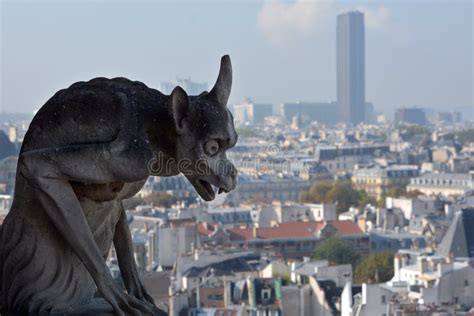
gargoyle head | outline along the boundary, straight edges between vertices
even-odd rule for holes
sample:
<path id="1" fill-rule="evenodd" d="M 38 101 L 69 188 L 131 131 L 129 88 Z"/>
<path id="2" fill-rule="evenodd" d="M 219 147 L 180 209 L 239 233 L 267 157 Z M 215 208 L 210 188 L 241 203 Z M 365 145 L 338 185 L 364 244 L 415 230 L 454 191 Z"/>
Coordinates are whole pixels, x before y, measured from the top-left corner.
<path id="1" fill-rule="evenodd" d="M 228 192 L 234 189 L 236 185 L 237 169 L 226 157 L 226 151 L 235 145 L 238 137 L 234 127 L 233 117 L 227 106 L 232 84 L 232 70 L 230 57 L 227 55 L 222 57 L 218 79 L 211 91 L 202 93 L 198 96 L 188 96 L 181 87 L 176 87 L 171 94 L 170 98 L 171 106 L 178 136 L 177 145 L 178 170 L 185 175 L 201 197 L 207 201 L 213 200 L 216 193 L 214 187 L 218 188 L 219 192 Z"/>

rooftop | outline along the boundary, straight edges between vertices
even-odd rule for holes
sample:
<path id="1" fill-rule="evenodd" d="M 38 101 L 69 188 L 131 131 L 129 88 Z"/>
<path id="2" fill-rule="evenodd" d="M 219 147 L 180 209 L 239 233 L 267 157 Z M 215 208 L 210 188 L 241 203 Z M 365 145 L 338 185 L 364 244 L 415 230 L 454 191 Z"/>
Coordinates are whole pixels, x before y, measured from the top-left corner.
<path id="1" fill-rule="evenodd" d="M 338 235 L 358 235 L 363 233 L 357 224 L 348 220 L 336 220 L 327 223 L 320 221 L 296 222 L 290 222 L 282 223 L 275 227 L 255 228 L 235 228 L 229 229 L 232 240 L 243 240 L 266 239 L 302 238 L 314 237 L 318 235 L 323 228 L 329 223 L 336 229 Z"/>
<path id="2" fill-rule="evenodd" d="M 474 258 L 474 230 L 471 228 L 474 227 L 474 208 L 468 208 L 456 213 L 453 221 L 438 247 L 437 254 L 441 256 L 448 257 L 450 256 L 464 258 Z"/>

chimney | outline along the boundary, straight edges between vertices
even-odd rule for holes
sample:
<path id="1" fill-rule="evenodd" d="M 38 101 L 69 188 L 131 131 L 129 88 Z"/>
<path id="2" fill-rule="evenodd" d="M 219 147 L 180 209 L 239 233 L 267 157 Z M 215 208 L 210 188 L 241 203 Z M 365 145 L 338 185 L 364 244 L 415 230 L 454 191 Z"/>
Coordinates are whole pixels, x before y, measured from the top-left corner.
<path id="1" fill-rule="evenodd" d="M 396 281 L 400 281 L 400 271 L 402 263 L 400 258 L 401 256 L 400 254 L 396 254 L 394 257 L 394 278 Z"/>
<path id="2" fill-rule="evenodd" d="M 418 257 L 417 259 L 417 263 L 418 269 L 420 272 L 422 274 L 426 272 L 427 272 L 427 268 L 428 264 L 426 258 L 422 257 Z"/>
<path id="3" fill-rule="evenodd" d="M 454 256 L 453 252 L 450 252 L 448 257 L 446 259 L 446 263 L 453 263 Z"/>
<path id="4" fill-rule="evenodd" d="M 412 245 L 411 249 L 415 251 L 418 251 L 420 248 L 420 241 L 417 239 L 413 239 L 412 241 Z"/>
<path id="5" fill-rule="evenodd" d="M 432 253 L 435 251 L 435 246 L 432 240 L 429 240 L 426 246 L 426 251 Z"/>
<path id="6" fill-rule="evenodd" d="M 257 227 L 255 226 L 253 226 L 252 231 L 252 237 L 255 239 L 259 238 L 258 237 L 257 231 Z"/>
<path id="7" fill-rule="evenodd" d="M 296 262 L 294 261 L 293 260 L 290 264 L 291 276 L 290 276 L 292 283 L 297 283 L 297 280 L 298 282 L 300 278 L 297 276 L 295 272 L 296 268 Z"/>
<path id="8" fill-rule="evenodd" d="M 365 217 L 361 216 L 357 219 L 357 224 L 359 227 L 364 233 L 367 232 L 366 219 Z"/>
<path id="9" fill-rule="evenodd" d="M 436 273 L 438 277 L 441 277 L 443 273 L 443 266 L 442 268 L 443 263 L 441 262 L 437 262 L 436 265 Z"/>
<path id="10" fill-rule="evenodd" d="M 154 230 L 150 230 L 148 233 L 148 259 L 147 266 L 150 268 L 152 268 L 154 261 L 155 263 L 156 251 L 156 241 L 155 232 Z"/>
<path id="11" fill-rule="evenodd" d="M 382 214 L 383 212 L 381 208 L 377 208 L 376 211 L 376 226 L 378 227 L 382 227 L 383 222 L 383 218 L 384 214 Z"/>
<path id="12" fill-rule="evenodd" d="M 195 261 L 199 260 L 199 252 L 197 248 L 194 248 L 194 254 L 193 252 L 194 258 Z"/>
<path id="13" fill-rule="evenodd" d="M 448 219 L 452 219 L 453 215 L 453 209 L 452 205 L 446 204 L 444 206 L 445 215 Z"/>
<path id="14" fill-rule="evenodd" d="M 401 258 L 402 256 L 401 261 L 401 266 L 399 267 L 403 267 L 407 265 L 408 264 L 408 260 L 407 255 L 402 255 Z"/>

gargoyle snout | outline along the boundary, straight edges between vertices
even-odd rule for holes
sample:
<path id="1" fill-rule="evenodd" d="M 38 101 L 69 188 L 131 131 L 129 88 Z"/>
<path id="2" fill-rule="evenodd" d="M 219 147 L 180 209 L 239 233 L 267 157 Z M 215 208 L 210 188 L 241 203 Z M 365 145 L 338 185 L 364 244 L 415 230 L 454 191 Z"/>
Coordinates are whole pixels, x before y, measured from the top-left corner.
<path id="1" fill-rule="evenodd" d="M 218 186 L 228 191 L 234 190 L 237 184 L 237 179 L 238 171 L 236 167 L 228 160 L 225 160 L 218 164 L 215 170 L 216 175 L 219 179 L 219 184 Z"/>

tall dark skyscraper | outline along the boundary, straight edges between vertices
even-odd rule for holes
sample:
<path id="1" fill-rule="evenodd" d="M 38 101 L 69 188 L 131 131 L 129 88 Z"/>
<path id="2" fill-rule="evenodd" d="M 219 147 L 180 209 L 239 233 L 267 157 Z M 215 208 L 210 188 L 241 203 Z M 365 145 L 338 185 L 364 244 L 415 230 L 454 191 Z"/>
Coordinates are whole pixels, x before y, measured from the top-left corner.
<path id="1" fill-rule="evenodd" d="M 341 115 L 341 121 L 348 123 L 356 124 L 365 120 L 365 42 L 364 19 L 363 13 L 357 11 L 353 11 L 338 15 L 337 20 L 337 99 Z"/>

